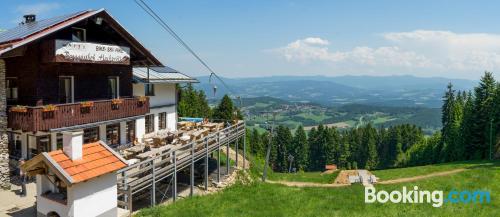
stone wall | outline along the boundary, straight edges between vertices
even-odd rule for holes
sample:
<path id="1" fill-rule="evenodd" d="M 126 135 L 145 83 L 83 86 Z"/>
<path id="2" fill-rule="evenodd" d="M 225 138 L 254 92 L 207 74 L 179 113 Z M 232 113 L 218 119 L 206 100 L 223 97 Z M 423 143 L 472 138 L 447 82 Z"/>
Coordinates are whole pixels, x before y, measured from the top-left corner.
<path id="1" fill-rule="evenodd" d="M 6 104 L 6 99 L 5 78 L 6 72 L 5 61 L 2 59 L 0 59 L 0 188 L 6 189 L 10 189 L 10 175 L 9 160 L 8 143 L 8 139 L 6 131 L 7 127 Z"/>

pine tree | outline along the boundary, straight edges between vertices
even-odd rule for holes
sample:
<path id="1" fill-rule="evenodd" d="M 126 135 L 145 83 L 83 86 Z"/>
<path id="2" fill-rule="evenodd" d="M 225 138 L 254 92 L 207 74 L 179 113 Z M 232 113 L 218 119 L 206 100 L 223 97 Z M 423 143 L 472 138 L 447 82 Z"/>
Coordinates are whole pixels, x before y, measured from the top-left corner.
<path id="1" fill-rule="evenodd" d="M 460 127 L 460 131 L 461 145 L 462 145 L 464 150 L 463 159 L 471 159 L 474 152 L 474 147 L 471 142 L 472 140 L 471 138 L 473 120 L 474 116 L 474 100 L 472 96 L 472 93 L 469 91 L 466 98 L 465 103 L 463 110 L 463 119 L 462 123 Z"/>
<path id="2" fill-rule="evenodd" d="M 484 159 L 488 157 L 488 153 L 489 149 L 488 144 L 490 122 L 493 116 L 495 109 L 493 108 L 494 102 L 493 103 L 496 83 L 491 72 L 485 72 L 484 76 L 480 80 L 479 86 L 474 89 L 474 95 L 475 95 L 473 119 L 471 134 L 471 145 L 473 146 L 473 150 L 472 159 Z"/>
<path id="3" fill-rule="evenodd" d="M 261 141 L 261 137 L 259 134 L 258 130 L 255 128 L 251 131 L 252 132 L 247 134 L 251 135 L 249 137 L 250 150 L 252 154 L 259 156 L 264 156 L 265 154 L 264 147 L 263 149 L 263 144 Z"/>
<path id="4" fill-rule="evenodd" d="M 365 156 L 364 163 L 364 168 L 369 169 L 373 169 L 377 167 L 378 159 L 377 160 L 376 133 L 377 135 L 376 129 L 371 126 L 371 124 L 369 124 L 365 127 L 363 135 L 363 143 L 365 146 L 364 151 L 367 152 L 363 155 Z"/>
<path id="5" fill-rule="evenodd" d="M 401 167 L 405 165 L 406 161 L 406 156 L 402 149 L 402 144 L 400 143 L 399 142 L 396 146 L 396 158 L 395 162 L 393 166 L 396 167 Z"/>
<path id="6" fill-rule="evenodd" d="M 442 160 L 446 160 L 451 158 L 451 151 L 453 148 L 453 136 L 452 130 L 453 132 L 454 115 L 455 97 L 455 90 L 453 90 L 453 86 L 450 82 L 447 87 L 447 90 L 443 98 L 442 115 L 442 128 L 441 132 L 442 136 L 442 148 L 444 148 L 440 151 L 442 154 Z"/>
<path id="7" fill-rule="evenodd" d="M 288 153 L 288 148 L 290 148 L 292 141 L 292 135 L 289 129 L 289 128 L 279 125 L 281 126 L 278 126 L 276 134 L 276 138 L 273 145 L 275 146 L 277 151 L 276 156 L 275 167 L 275 171 L 284 172 L 288 171 L 289 162 L 288 161 L 289 151 Z"/>
<path id="8" fill-rule="evenodd" d="M 295 160 L 297 167 L 301 170 L 305 170 L 308 168 L 309 160 L 309 146 L 307 138 L 306 133 L 301 125 L 299 125 L 296 130 L 295 135 L 293 139 L 294 153 Z"/>
<path id="9" fill-rule="evenodd" d="M 338 166 L 341 168 L 345 168 L 350 169 L 350 164 L 349 162 L 351 154 L 350 151 L 350 146 L 348 142 L 344 140 L 345 141 L 340 144 L 340 153 L 337 163 L 338 161 Z"/>
<path id="10" fill-rule="evenodd" d="M 218 120 L 229 121 L 233 120 L 233 112 L 235 111 L 234 109 L 232 100 L 230 99 L 228 95 L 224 95 L 224 96 L 219 104 L 215 109 L 213 116 L 214 119 Z"/>
<path id="11" fill-rule="evenodd" d="M 323 131 L 325 139 L 323 141 L 321 145 L 321 150 L 322 156 L 320 164 L 320 165 L 317 166 L 322 170 L 323 170 L 325 165 L 334 163 L 336 158 L 335 157 L 335 149 L 338 138 L 338 136 L 337 132 L 335 128 L 331 128 L 325 127 L 324 131 Z"/>

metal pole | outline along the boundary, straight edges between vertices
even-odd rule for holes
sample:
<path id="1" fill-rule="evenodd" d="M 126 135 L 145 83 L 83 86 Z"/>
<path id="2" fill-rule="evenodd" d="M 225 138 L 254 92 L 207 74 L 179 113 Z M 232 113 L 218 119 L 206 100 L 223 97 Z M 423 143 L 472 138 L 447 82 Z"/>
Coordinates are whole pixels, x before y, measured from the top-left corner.
<path id="1" fill-rule="evenodd" d="M 128 187 L 130 186 L 126 185 L 126 178 L 125 171 L 122 171 L 121 174 L 123 179 L 122 180 L 122 186 L 124 187 L 124 191 L 125 189 L 128 193 Z M 124 202 L 128 204 L 128 194 L 124 194 Z M 130 210 L 131 210 L 128 206 L 127 208 Z"/>
<path id="2" fill-rule="evenodd" d="M 245 171 L 246 167 L 246 128 L 244 132 L 243 143 L 243 168 Z"/>
<path id="3" fill-rule="evenodd" d="M 230 142 L 228 139 L 227 143 L 226 152 L 226 173 L 227 171 L 226 175 L 229 175 L 230 166 L 229 151 L 230 146 Z"/>
<path id="4" fill-rule="evenodd" d="M 205 178 L 204 182 L 205 182 L 204 184 L 205 190 L 208 190 L 208 139 L 205 139 Z"/>
<path id="5" fill-rule="evenodd" d="M 490 123 L 490 140 L 489 155 L 489 159 L 492 160 L 492 146 L 493 138 L 492 140 L 493 136 L 492 138 L 493 130 L 493 118 L 491 118 Z"/>
<path id="6" fill-rule="evenodd" d="M 131 217 L 132 215 L 132 209 L 133 211 L 132 204 L 133 206 L 132 201 L 132 188 L 129 186 L 127 186 L 127 195 L 131 196 L 128 199 L 128 207 L 127 207 L 129 210 L 129 216 Z"/>
<path id="7" fill-rule="evenodd" d="M 272 137 L 274 133 L 274 126 L 275 112 L 273 115 L 273 124 L 271 126 L 271 131 L 269 136 L 268 147 L 266 155 L 266 158 L 263 172 L 262 181 L 265 181 L 267 176 L 267 169 L 269 162 L 270 155 L 272 142 Z"/>
<path id="8" fill-rule="evenodd" d="M 174 167 L 173 180 L 173 184 L 172 189 L 173 201 L 175 202 L 177 198 L 177 167 L 176 163 L 177 163 L 176 155 L 176 151 L 173 151 L 173 163 Z"/>
<path id="9" fill-rule="evenodd" d="M 217 154 L 218 154 L 217 161 L 218 161 L 217 164 L 217 181 L 219 184 L 220 180 L 220 166 L 221 160 L 220 162 L 221 157 L 220 142 L 220 134 L 218 131 L 217 136 L 217 147 L 218 145 L 217 151 L 218 149 Z"/>
<path id="10" fill-rule="evenodd" d="M 151 198 L 151 206 L 154 206 L 156 203 L 156 198 L 155 194 L 156 190 L 155 185 L 155 167 L 154 160 L 151 160 L 152 168 L 152 181 Z"/>
<path id="11" fill-rule="evenodd" d="M 194 193 L 194 147 L 192 142 L 191 144 L 191 160 L 190 177 L 190 196 L 192 197 Z"/>
<path id="12" fill-rule="evenodd" d="M 270 155 L 271 149 L 271 141 L 269 141 L 266 155 L 265 163 L 263 172 L 262 181 L 265 181 L 267 176 L 267 169 L 269 162 Z M 270 138 L 269 140 L 271 140 Z"/>
<path id="13" fill-rule="evenodd" d="M 238 167 L 238 153 L 239 139 L 238 134 L 239 132 L 238 131 L 240 130 L 236 129 L 236 135 L 237 133 L 236 137 L 235 152 L 236 157 L 235 155 L 236 160 L 235 163 L 235 167 Z"/>

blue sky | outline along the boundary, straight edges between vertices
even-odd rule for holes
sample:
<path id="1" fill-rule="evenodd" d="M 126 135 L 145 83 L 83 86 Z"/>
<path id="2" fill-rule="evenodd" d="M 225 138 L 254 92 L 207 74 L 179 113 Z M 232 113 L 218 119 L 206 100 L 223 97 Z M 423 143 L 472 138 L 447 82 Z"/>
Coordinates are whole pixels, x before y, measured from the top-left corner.
<path id="1" fill-rule="evenodd" d="M 422 77 L 437 76 L 456 78 L 478 79 L 485 70 L 493 71 L 500 78 L 500 17 L 498 10 L 500 3 L 493 1 L 307 1 L 272 0 L 268 1 L 222 1 L 196 0 L 174 1 L 146 0 L 177 32 L 204 59 L 221 75 L 229 77 L 248 77 L 278 75 L 323 75 L 328 76 L 347 75 L 398 75 L 409 74 Z M 21 1 L 1 0 L 2 9 L 6 12 L 0 13 L 0 29 L 8 29 L 16 25 L 24 13 L 33 12 L 41 19 L 85 9 L 105 8 L 123 25 L 166 64 L 193 76 L 208 75 L 207 71 L 186 51 L 182 48 L 131 0 L 111 1 Z"/>

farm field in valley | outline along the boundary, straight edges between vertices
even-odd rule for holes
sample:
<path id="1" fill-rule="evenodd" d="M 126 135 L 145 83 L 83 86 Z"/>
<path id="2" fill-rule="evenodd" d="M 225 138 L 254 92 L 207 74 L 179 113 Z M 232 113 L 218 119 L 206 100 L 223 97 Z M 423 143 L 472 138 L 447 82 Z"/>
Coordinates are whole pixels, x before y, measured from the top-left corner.
<path id="1" fill-rule="evenodd" d="M 338 129 L 346 129 L 363 126 L 369 123 L 377 127 L 387 127 L 400 124 L 414 124 L 422 128 L 426 134 L 430 135 L 441 127 L 440 118 L 440 109 L 433 108 L 413 107 L 399 107 L 381 106 L 357 104 L 350 104 L 334 107 L 327 107 L 319 104 L 296 102 L 290 102 L 283 100 L 270 97 L 258 97 L 243 100 L 243 112 L 246 116 L 245 119 L 249 128 L 256 128 L 262 133 L 267 126 L 267 123 L 274 119 L 269 112 L 274 112 L 276 124 L 286 126 L 293 130 L 302 125 L 307 132 L 320 124 L 330 127 L 335 127 Z"/>

